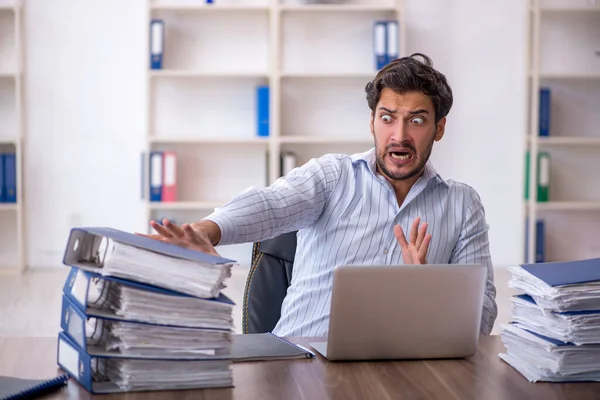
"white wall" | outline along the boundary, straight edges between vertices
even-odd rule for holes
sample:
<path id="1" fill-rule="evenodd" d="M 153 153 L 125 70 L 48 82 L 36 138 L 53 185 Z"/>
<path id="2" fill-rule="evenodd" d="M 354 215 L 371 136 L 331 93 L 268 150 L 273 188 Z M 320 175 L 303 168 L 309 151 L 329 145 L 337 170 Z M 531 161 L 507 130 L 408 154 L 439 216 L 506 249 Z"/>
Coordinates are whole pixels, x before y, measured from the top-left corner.
<path id="1" fill-rule="evenodd" d="M 56 266 L 61 264 L 63 250 L 70 227 L 74 225 L 105 225 L 130 230 L 144 230 L 140 183 L 140 153 L 144 144 L 145 110 L 145 4 L 144 0 L 104 0 L 79 2 L 74 0 L 28 0 L 26 4 L 26 103 L 27 121 L 25 165 L 25 209 L 29 266 L 35 267 Z"/>
<path id="2" fill-rule="evenodd" d="M 26 215 L 29 266 L 36 267 L 60 265 L 64 243 L 71 225 L 106 225 L 129 230 L 146 229 L 139 185 L 140 156 L 145 134 L 145 1 L 89 0 L 84 3 L 65 0 L 28 0 L 26 18 L 27 76 Z M 405 0 L 408 26 L 408 52 L 420 51 L 432 56 L 435 65 L 447 75 L 454 90 L 455 104 L 449 116 L 446 138 L 433 150 L 436 169 L 444 176 L 465 182 L 475 187 L 481 195 L 487 210 L 494 262 L 498 264 L 512 264 L 521 261 L 522 231 L 523 136 L 525 127 L 525 7 L 521 0 L 498 2 L 430 0 Z"/>
<path id="3" fill-rule="evenodd" d="M 521 262 L 524 231 L 523 196 L 524 158 L 524 137 L 526 130 L 526 5 L 522 0 L 486 2 L 478 0 L 407 0 L 408 53 L 421 52 L 431 56 L 435 67 L 445 74 L 453 90 L 454 104 L 448 117 L 445 136 L 433 149 L 432 162 L 441 176 L 470 184 L 479 192 L 485 208 L 488 222 L 492 257 L 495 265 L 508 265 Z"/>

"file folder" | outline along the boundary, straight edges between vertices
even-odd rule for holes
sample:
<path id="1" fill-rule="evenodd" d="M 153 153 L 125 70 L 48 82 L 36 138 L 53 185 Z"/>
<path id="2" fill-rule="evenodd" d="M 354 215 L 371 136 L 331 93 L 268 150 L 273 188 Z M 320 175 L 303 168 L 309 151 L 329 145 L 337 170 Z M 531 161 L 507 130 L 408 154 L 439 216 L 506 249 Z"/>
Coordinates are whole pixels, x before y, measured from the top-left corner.
<path id="1" fill-rule="evenodd" d="M 269 137 L 269 86 L 258 86 L 257 89 L 257 135 L 260 137 Z"/>
<path id="2" fill-rule="evenodd" d="M 12 153 L 13 154 L 4 154 L 4 181 L 6 189 L 5 196 L 5 202 L 12 203 L 17 203 L 17 193 L 16 158 L 16 154 Z"/>
<path id="3" fill-rule="evenodd" d="M 215 299 L 204 299 L 162 288 L 128 280 L 106 276 L 72 267 L 63 287 L 63 294 L 74 304 L 89 316 L 99 317 L 125 321 L 125 320 L 172 326 L 223 329 L 231 326 L 231 320 L 221 321 L 217 318 L 207 318 L 195 320 L 184 319 L 184 311 L 180 309 L 177 318 L 164 318 L 156 312 L 151 315 L 145 315 L 141 317 L 132 317 L 133 313 L 125 313 L 110 303 L 109 295 L 110 291 L 119 291 L 120 288 L 125 287 L 143 291 L 156 295 L 154 296 L 160 304 L 175 303 L 180 304 L 184 302 L 178 299 L 189 299 L 196 307 L 231 313 L 231 309 L 235 304 L 231 299 L 222 293 Z"/>
<path id="4" fill-rule="evenodd" d="M 386 39 L 387 33 L 387 27 L 385 21 L 377 21 L 374 25 L 374 45 L 375 67 L 378 71 L 385 66 L 387 61 L 387 57 L 386 53 L 387 47 Z"/>
<path id="5" fill-rule="evenodd" d="M 387 47 L 386 56 L 386 64 L 391 62 L 399 57 L 399 43 L 398 25 L 398 21 L 388 21 L 386 24 L 386 49 Z"/>
<path id="6" fill-rule="evenodd" d="M 158 151 L 154 151 L 150 153 L 150 172 L 149 170 L 150 184 L 149 186 L 150 190 L 150 202 L 162 202 L 163 172 L 163 152 Z"/>
<path id="7" fill-rule="evenodd" d="M 177 199 L 177 175 L 176 171 L 177 167 L 177 157 L 175 152 L 171 151 L 165 151 L 163 154 L 163 174 L 162 197 L 162 202 L 175 202 Z"/>
<path id="8" fill-rule="evenodd" d="M 0 154 L 0 203 L 6 202 L 6 192 L 5 177 L 4 168 L 5 162 L 4 160 L 5 156 L 4 154 Z"/>
<path id="9" fill-rule="evenodd" d="M 549 200 L 550 169 L 550 156 L 549 152 L 543 151 L 538 154 L 538 171 L 537 194 L 537 202 L 548 202 Z"/>
<path id="10" fill-rule="evenodd" d="M 90 393 L 96 394 L 109 393 L 143 391 L 194 389 L 216 387 L 233 387 L 233 381 L 230 368 L 231 360 L 180 360 L 176 359 L 162 360 L 150 360 L 130 357 L 128 358 L 120 357 L 92 356 L 83 350 L 64 332 L 60 332 L 58 336 L 57 351 L 57 364 Z M 164 379 L 164 375 L 174 370 L 187 371 L 201 375 L 203 371 L 208 376 L 184 380 L 176 381 L 177 375 L 181 378 L 182 373 L 176 374 L 172 382 L 164 383 L 149 383 L 145 385 L 132 387 L 129 385 L 117 383 L 120 371 L 112 365 L 119 360 L 134 363 L 140 366 L 146 366 L 145 370 L 160 371 L 158 378 Z M 135 377 L 135 373 L 130 374 Z"/>
<path id="11" fill-rule="evenodd" d="M 600 282 L 600 258 L 589 259 L 563 262 L 550 262 L 539 264 L 526 264 L 522 265 L 523 269 L 538 278 L 551 287 L 584 284 L 594 282 Z"/>
<path id="12" fill-rule="evenodd" d="M 550 88 L 540 88 L 539 107 L 539 135 L 544 137 L 550 135 L 550 126 L 551 104 L 551 92 Z"/>
<path id="13" fill-rule="evenodd" d="M 162 69 L 163 62 L 164 42 L 164 21 L 156 19 L 151 21 L 150 26 L 150 67 L 155 70 Z"/>

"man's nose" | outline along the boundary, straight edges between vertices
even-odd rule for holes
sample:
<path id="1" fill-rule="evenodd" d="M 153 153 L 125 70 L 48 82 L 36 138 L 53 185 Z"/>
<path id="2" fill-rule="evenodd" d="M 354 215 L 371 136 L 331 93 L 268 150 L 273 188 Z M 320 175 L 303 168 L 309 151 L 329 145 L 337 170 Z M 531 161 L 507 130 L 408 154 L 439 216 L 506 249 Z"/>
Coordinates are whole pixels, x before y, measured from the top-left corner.
<path id="1" fill-rule="evenodd" d="M 409 139 L 408 132 L 404 123 L 400 121 L 400 123 L 394 125 L 394 130 L 392 134 L 392 140 L 395 142 L 401 143 L 408 140 Z"/>

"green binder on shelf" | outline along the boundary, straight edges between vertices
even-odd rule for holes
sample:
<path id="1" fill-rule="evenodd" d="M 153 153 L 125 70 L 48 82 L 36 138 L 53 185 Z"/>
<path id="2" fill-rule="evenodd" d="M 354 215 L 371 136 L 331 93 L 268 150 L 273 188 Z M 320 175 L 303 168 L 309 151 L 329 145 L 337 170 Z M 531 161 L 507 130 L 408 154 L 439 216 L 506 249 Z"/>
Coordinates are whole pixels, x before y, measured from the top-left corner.
<path id="1" fill-rule="evenodd" d="M 538 162 L 537 169 L 538 167 L 537 192 L 537 202 L 549 202 L 549 192 L 550 170 L 550 155 L 547 151 L 543 151 L 538 153 Z"/>
<path id="2" fill-rule="evenodd" d="M 529 194 L 530 188 L 529 190 L 530 182 L 530 152 L 531 151 L 527 150 L 525 156 L 525 192 L 524 190 L 525 196 L 525 200 L 529 200 Z"/>

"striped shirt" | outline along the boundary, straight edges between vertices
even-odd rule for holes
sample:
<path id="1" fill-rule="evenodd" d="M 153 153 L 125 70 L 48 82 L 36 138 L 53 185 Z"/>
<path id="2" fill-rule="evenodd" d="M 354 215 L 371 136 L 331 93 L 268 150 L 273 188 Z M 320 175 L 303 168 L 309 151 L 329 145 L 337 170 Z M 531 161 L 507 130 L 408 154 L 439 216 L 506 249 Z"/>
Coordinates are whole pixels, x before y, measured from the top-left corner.
<path id="1" fill-rule="evenodd" d="M 432 237 L 426 258 L 429 264 L 478 263 L 487 265 L 488 273 L 480 329 L 483 334 L 490 334 L 497 315 L 496 297 L 488 237 L 488 227 L 480 198 L 474 189 L 465 184 L 442 179 L 428 161 L 423 174 L 411 188 L 403 204 L 399 207 L 394 190 L 388 181 L 376 171 L 375 148 L 366 152 L 352 155 L 329 154 L 313 160 L 295 169 L 266 188 L 250 189 L 240 194 L 206 218 L 218 224 L 222 235 L 219 245 L 225 245 L 260 241 L 299 229 L 291 284 L 282 305 L 280 319 L 272 333 L 282 336 L 326 336 L 328 331 L 333 269 L 341 265 L 391 265 L 403 263 L 401 249 L 393 231 L 393 226 L 399 223 L 407 235 L 414 219 L 418 216 L 429 225 L 428 230 Z"/>

